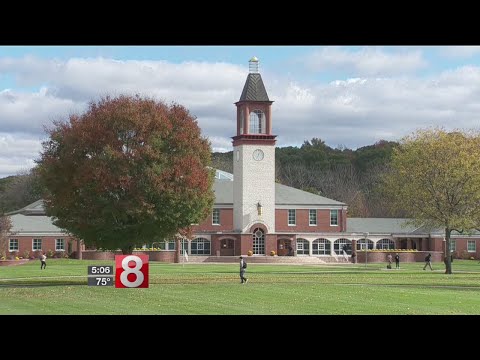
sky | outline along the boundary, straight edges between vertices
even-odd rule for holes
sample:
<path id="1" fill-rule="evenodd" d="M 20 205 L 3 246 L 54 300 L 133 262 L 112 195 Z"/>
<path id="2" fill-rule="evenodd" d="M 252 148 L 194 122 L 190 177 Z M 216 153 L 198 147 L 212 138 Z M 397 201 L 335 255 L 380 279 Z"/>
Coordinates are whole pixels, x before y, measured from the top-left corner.
<path id="1" fill-rule="evenodd" d="M 480 46 L 174 46 L 0 46 L 0 178 L 24 173 L 34 166 L 42 149 L 41 142 L 47 138 L 45 127 L 51 126 L 54 119 L 67 121 L 70 114 L 80 114 L 86 109 L 88 102 L 106 95 L 138 94 L 184 105 L 196 118 L 204 136 L 210 140 L 213 151 L 231 151 L 236 128 L 236 109 L 234 103 L 239 100 L 248 72 L 248 60 L 254 55 L 260 60 L 260 72 L 272 104 L 272 131 L 277 137 L 277 147 L 300 146 L 305 141 L 320 137 L 329 146 L 355 149 L 382 140 L 397 141 L 419 128 L 442 127 L 448 130 L 478 129 L 480 116 Z"/>

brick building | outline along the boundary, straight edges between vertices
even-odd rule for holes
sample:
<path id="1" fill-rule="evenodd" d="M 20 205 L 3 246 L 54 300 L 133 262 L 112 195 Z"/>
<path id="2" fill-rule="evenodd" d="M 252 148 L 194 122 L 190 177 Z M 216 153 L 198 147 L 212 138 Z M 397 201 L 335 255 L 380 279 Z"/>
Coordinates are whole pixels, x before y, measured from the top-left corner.
<path id="1" fill-rule="evenodd" d="M 236 104 L 236 125 L 232 132 L 237 131 L 233 138 L 233 174 L 217 170 L 214 184 L 215 200 L 213 211 L 205 221 L 194 226 L 194 239 L 182 241 L 180 253 L 187 251 L 189 255 L 205 259 L 211 256 L 236 256 L 251 253 L 256 257 L 267 256 L 273 252 L 279 256 L 308 256 L 328 260 L 337 259 L 345 250 L 347 258 L 355 250 L 362 250 L 366 245 L 370 249 L 412 249 L 436 252 L 435 262 L 442 259 L 445 246 L 442 230 L 409 227 L 406 219 L 366 218 L 347 218 L 347 204 L 283 185 L 275 183 L 275 149 L 276 137 L 273 133 L 272 102 L 269 98 L 258 68 L 258 59 L 252 58 L 249 63 L 250 69 L 239 100 Z M 76 242 L 51 224 L 50 219 L 44 215 L 41 200 L 12 214 L 13 234 L 9 242 L 9 250 L 21 253 L 27 251 L 51 250 L 72 252 L 76 247 Z M 452 250 L 455 257 L 468 258 L 480 258 L 480 233 L 467 236 L 454 233 L 452 237 Z M 165 252 L 175 252 L 175 242 L 167 240 L 161 243 L 145 245 L 158 248 Z M 408 261 L 423 261 L 422 254 L 405 256 Z M 174 256 L 159 257 L 173 262 Z"/>
<path id="2" fill-rule="evenodd" d="M 45 252 L 51 257 L 64 257 L 78 250 L 77 247 L 79 245 L 76 239 L 60 229 L 53 224 L 50 217 L 46 216 L 43 205 L 43 200 L 39 200 L 16 211 L 8 213 L 12 223 L 12 227 L 7 245 L 8 255 L 26 258 L 38 258 L 41 253 Z"/>

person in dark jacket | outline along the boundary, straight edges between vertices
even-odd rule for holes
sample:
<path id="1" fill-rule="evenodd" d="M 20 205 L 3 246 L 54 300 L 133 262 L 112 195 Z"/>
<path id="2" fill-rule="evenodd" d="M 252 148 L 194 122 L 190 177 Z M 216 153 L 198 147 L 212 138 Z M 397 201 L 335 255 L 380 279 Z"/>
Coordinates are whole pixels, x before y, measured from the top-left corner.
<path id="1" fill-rule="evenodd" d="M 241 283 L 243 284 L 248 282 L 248 278 L 245 277 L 246 267 L 246 263 L 242 256 L 240 256 L 240 275 Z"/>
<path id="2" fill-rule="evenodd" d="M 428 265 L 433 272 L 433 270 L 431 264 L 431 256 L 432 256 L 430 252 L 425 258 L 425 265 L 423 269 L 424 270 L 426 270 L 426 268 Z"/>
<path id="3" fill-rule="evenodd" d="M 400 258 L 398 253 L 396 253 L 395 257 L 396 269 L 400 269 Z"/>

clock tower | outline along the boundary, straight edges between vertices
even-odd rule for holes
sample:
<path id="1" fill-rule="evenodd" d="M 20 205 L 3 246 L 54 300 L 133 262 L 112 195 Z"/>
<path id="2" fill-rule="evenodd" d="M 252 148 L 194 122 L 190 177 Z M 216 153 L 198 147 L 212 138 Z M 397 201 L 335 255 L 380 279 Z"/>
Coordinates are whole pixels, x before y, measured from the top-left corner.
<path id="1" fill-rule="evenodd" d="M 275 141 L 276 135 L 272 135 L 271 106 L 273 102 L 269 99 L 259 71 L 259 60 L 254 56 L 249 62 L 249 72 L 239 101 L 235 103 L 237 110 L 237 124 L 236 135 L 233 139 L 234 205 L 233 225 L 235 230 L 243 234 L 253 234 L 253 240 L 252 249 L 255 255 L 265 254 L 265 243 L 260 240 L 262 234 L 256 230 L 262 230 L 264 240 L 266 233 L 275 233 Z"/>

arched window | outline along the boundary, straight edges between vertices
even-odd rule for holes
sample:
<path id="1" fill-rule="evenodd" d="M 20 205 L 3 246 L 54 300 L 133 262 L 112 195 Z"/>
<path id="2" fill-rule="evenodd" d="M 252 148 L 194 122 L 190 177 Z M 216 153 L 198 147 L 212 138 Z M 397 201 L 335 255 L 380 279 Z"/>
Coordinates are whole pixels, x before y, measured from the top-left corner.
<path id="1" fill-rule="evenodd" d="M 296 242 L 297 246 L 297 255 L 309 255 L 309 244 L 308 240 L 300 238 L 298 238 Z"/>
<path id="2" fill-rule="evenodd" d="M 331 251 L 331 243 L 329 240 L 322 238 L 313 241 L 312 246 L 312 255 L 330 255 Z"/>
<path id="3" fill-rule="evenodd" d="M 263 112 L 259 110 L 255 110 L 250 113 L 250 129 L 249 133 L 252 134 L 261 134 L 266 133 L 265 128 L 265 116 Z"/>
<path id="4" fill-rule="evenodd" d="M 210 255 L 210 248 L 211 248 L 210 244 L 210 240 L 209 240 L 205 238 L 197 238 L 191 241 L 191 255 Z"/>
<path id="5" fill-rule="evenodd" d="M 265 253 L 265 236 L 263 230 L 259 228 L 256 228 L 253 232 L 253 254 L 256 255 L 264 255 Z"/>
<path id="6" fill-rule="evenodd" d="M 240 134 L 244 134 L 244 125 L 245 121 L 244 116 L 244 112 L 242 108 L 240 111 L 238 122 L 240 125 Z"/>
<path id="7" fill-rule="evenodd" d="M 347 254 L 347 255 L 351 255 L 352 251 L 351 244 L 351 240 L 345 239 L 346 238 L 343 238 L 335 240 L 334 245 L 334 250 L 337 255 L 343 255 L 344 248 Z"/>
<path id="8" fill-rule="evenodd" d="M 357 250 L 364 250 L 365 248 L 365 239 L 361 239 L 357 240 Z M 374 244 L 372 240 L 367 239 L 368 249 L 370 249 L 370 250 L 374 248 Z"/>
<path id="9" fill-rule="evenodd" d="M 395 243 L 393 240 L 384 238 L 386 239 L 381 239 L 381 240 L 377 242 L 376 247 L 378 249 L 384 250 L 395 249 Z"/>

